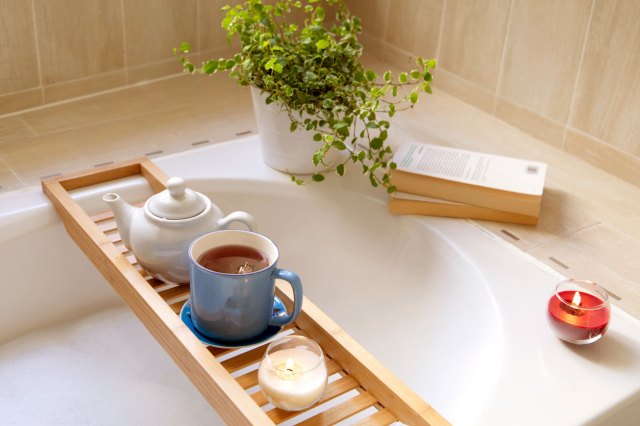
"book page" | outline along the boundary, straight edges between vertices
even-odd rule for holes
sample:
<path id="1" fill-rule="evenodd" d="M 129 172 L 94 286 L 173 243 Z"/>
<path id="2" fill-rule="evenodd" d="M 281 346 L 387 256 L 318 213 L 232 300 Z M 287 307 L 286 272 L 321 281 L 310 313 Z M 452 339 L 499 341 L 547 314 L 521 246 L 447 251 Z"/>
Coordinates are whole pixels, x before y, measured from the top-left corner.
<path id="1" fill-rule="evenodd" d="M 398 170 L 464 183 L 492 188 L 506 191 L 534 195 L 542 195 L 547 167 L 544 163 L 482 153 L 421 143 L 410 142 L 401 145 L 394 155 L 394 161 L 397 165 Z"/>
<path id="2" fill-rule="evenodd" d="M 442 204 L 461 205 L 461 206 L 466 204 L 458 202 L 453 201 L 430 197 L 397 191 L 390 195 L 391 198 L 414 201 L 435 203 Z"/>

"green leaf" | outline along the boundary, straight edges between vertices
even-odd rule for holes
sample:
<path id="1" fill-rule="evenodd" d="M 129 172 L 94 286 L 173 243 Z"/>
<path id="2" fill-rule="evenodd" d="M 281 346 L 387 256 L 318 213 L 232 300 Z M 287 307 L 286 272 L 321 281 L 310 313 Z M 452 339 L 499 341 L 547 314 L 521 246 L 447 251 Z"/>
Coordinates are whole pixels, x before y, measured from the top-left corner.
<path id="1" fill-rule="evenodd" d="M 367 128 L 375 129 L 379 128 L 379 126 L 377 122 L 373 121 L 369 121 L 366 125 Z"/>
<path id="2" fill-rule="evenodd" d="M 399 79 L 400 83 L 407 83 L 408 79 L 407 73 L 406 72 L 402 72 L 399 76 Z"/>
<path id="3" fill-rule="evenodd" d="M 346 145 L 341 141 L 334 141 L 332 144 L 333 147 L 337 149 L 342 151 L 347 149 Z"/>
<path id="4" fill-rule="evenodd" d="M 416 80 L 420 78 L 420 72 L 417 70 L 412 70 L 410 76 L 411 74 L 411 79 L 412 77 L 415 81 Z"/>
<path id="5" fill-rule="evenodd" d="M 178 50 L 182 53 L 187 54 L 190 52 L 191 48 L 190 44 L 187 42 L 183 42 L 178 46 Z"/>
<path id="6" fill-rule="evenodd" d="M 326 152 L 322 149 L 315 151 L 312 158 L 313 162 L 313 164 L 317 166 L 317 165 L 321 163 L 324 158 L 325 153 Z"/>
<path id="7" fill-rule="evenodd" d="M 267 70 L 272 70 L 276 61 L 276 57 L 272 57 L 265 63 L 264 68 Z"/>
<path id="8" fill-rule="evenodd" d="M 367 70 L 365 74 L 368 81 L 373 81 L 377 78 L 377 74 L 373 71 L 371 70 Z"/>
<path id="9" fill-rule="evenodd" d="M 397 191 L 397 187 L 393 186 L 389 186 L 387 189 L 387 193 L 391 194 L 396 192 Z"/>
<path id="10" fill-rule="evenodd" d="M 424 82 L 423 85 L 423 90 L 428 93 L 431 94 L 432 94 L 432 90 L 428 82 Z"/>
<path id="11" fill-rule="evenodd" d="M 320 50 L 327 49 L 325 48 L 329 47 L 329 41 L 325 39 L 320 39 L 316 44 L 317 49 Z"/>
<path id="12" fill-rule="evenodd" d="M 206 62 L 205 62 L 202 69 L 202 72 L 206 74 L 213 74 L 218 68 L 218 61 L 216 60 L 210 60 Z"/>
<path id="13" fill-rule="evenodd" d="M 321 182 L 325 180 L 325 178 L 322 174 L 314 173 L 312 176 L 312 180 L 316 182 Z"/>
<path id="14" fill-rule="evenodd" d="M 290 132 L 295 132 L 298 126 L 298 123 L 296 122 L 291 122 L 290 127 Z"/>
<path id="15" fill-rule="evenodd" d="M 371 140 L 369 144 L 370 148 L 374 150 L 377 150 L 381 148 L 383 143 L 383 139 L 376 137 Z"/>
<path id="16" fill-rule="evenodd" d="M 316 133 L 315 135 L 314 133 L 313 140 L 316 141 L 321 141 L 322 139 L 322 134 L 318 133 Z"/>
<path id="17" fill-rule="evenodd" d="M 391 80 L 391 75 L 390 71 L 386 71 L 383 76 L 385 82 L 390 82 Z"/>
<path id="18" fill-rule="evenodd" d="M 336 172 L 337 172 L 339 176 L 344 176 L 345 168 L 344 164 L 338 164 L 336 168 Z"/>
<path id="19" fill-rule="evenodd" d="M 416 92 L 412 92 L 410 95 L 410 100 L 412 104 L 415 104 L 418 100 L 418 93 Z"/>

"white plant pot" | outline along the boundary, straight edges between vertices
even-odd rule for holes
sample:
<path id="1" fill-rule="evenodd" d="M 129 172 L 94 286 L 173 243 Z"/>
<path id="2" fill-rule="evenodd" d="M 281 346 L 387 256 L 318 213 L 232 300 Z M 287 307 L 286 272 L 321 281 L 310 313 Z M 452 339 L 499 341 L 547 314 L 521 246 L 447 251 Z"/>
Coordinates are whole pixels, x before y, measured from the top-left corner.
<path id="1" fill-rule="evenodd" d="M 265 104 L 266 93 L 261 94 L 259 89 L 252 86 L 251 90 L 254 109 L 261 142 L 262 157 L 264 162 L 274 169 L 296 175 L 305 175 L 328 170 L 334 168 L 344 157 L 344 153 L 334 149 L 330 150 L 325 158 L 325 164 L 321 163 L 315 166 L 312 159 L 313 153 L 323 146 L 321 142 L 313 140 L 313 132 L 302 130 L 290 131 L 291 121 L 286 111 L 277 103 Z"/>

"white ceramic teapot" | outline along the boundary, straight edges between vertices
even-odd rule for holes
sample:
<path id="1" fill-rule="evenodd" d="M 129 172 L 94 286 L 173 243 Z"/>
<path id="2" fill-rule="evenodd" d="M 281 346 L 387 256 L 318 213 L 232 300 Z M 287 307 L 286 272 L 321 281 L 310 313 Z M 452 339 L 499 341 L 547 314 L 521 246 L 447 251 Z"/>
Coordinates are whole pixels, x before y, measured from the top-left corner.
<path id="1" fill-rule="evenodd" d="M 110 193 L 104 195 L 103 200 L 108 203 L 113 212 L 120 235 L 125 246 L 131 250 L 142 267 L 151 275 L 165 282 L 184 284 L 189 283 L 189 270 L 188 249 L 193 239 L 210 232 L 225 228 L 233 221 L 243 222 L 250 230 L 255 230 L 255 220 L 250 214 L 240 211 L 234 212 L 225 217 L 220 209 L 204 195 L 187 188 L 183 179 L 175 177 L 168 180 L 167 189 L 149 198 L 142 208 L 134 207 L 122 199 L 118 194 Z"/>

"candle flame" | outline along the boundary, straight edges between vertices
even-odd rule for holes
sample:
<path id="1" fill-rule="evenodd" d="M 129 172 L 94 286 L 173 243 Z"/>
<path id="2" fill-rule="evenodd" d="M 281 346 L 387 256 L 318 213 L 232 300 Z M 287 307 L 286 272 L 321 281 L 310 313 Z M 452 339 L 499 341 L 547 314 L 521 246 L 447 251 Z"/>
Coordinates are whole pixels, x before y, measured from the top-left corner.
<path id="1" fill-rule="evenodd" d="M 291 381 L 298 380 L 301 375 L 299 366 L 295 364 L 294 360 L 291 358 L 287 358 L 285 363 L 279 364 L 276 368 L 276 373 L 278 377 L 284 380 Z"/>
<path id="2" fill-rule="evenodd" d="M 581 297 L 579 293 L 580 292 L 575 292 L 574 296 L 572 300 L 571 304 L 577 307 L 580 305 L 581 301 Z"/>
<path id="3" fill-rule="evenodd" d="M 293 371 L 295 364 L 293 359 L 288 357 L 285 363 L 285 369 L 288 371 L 294 372 Z"/>

